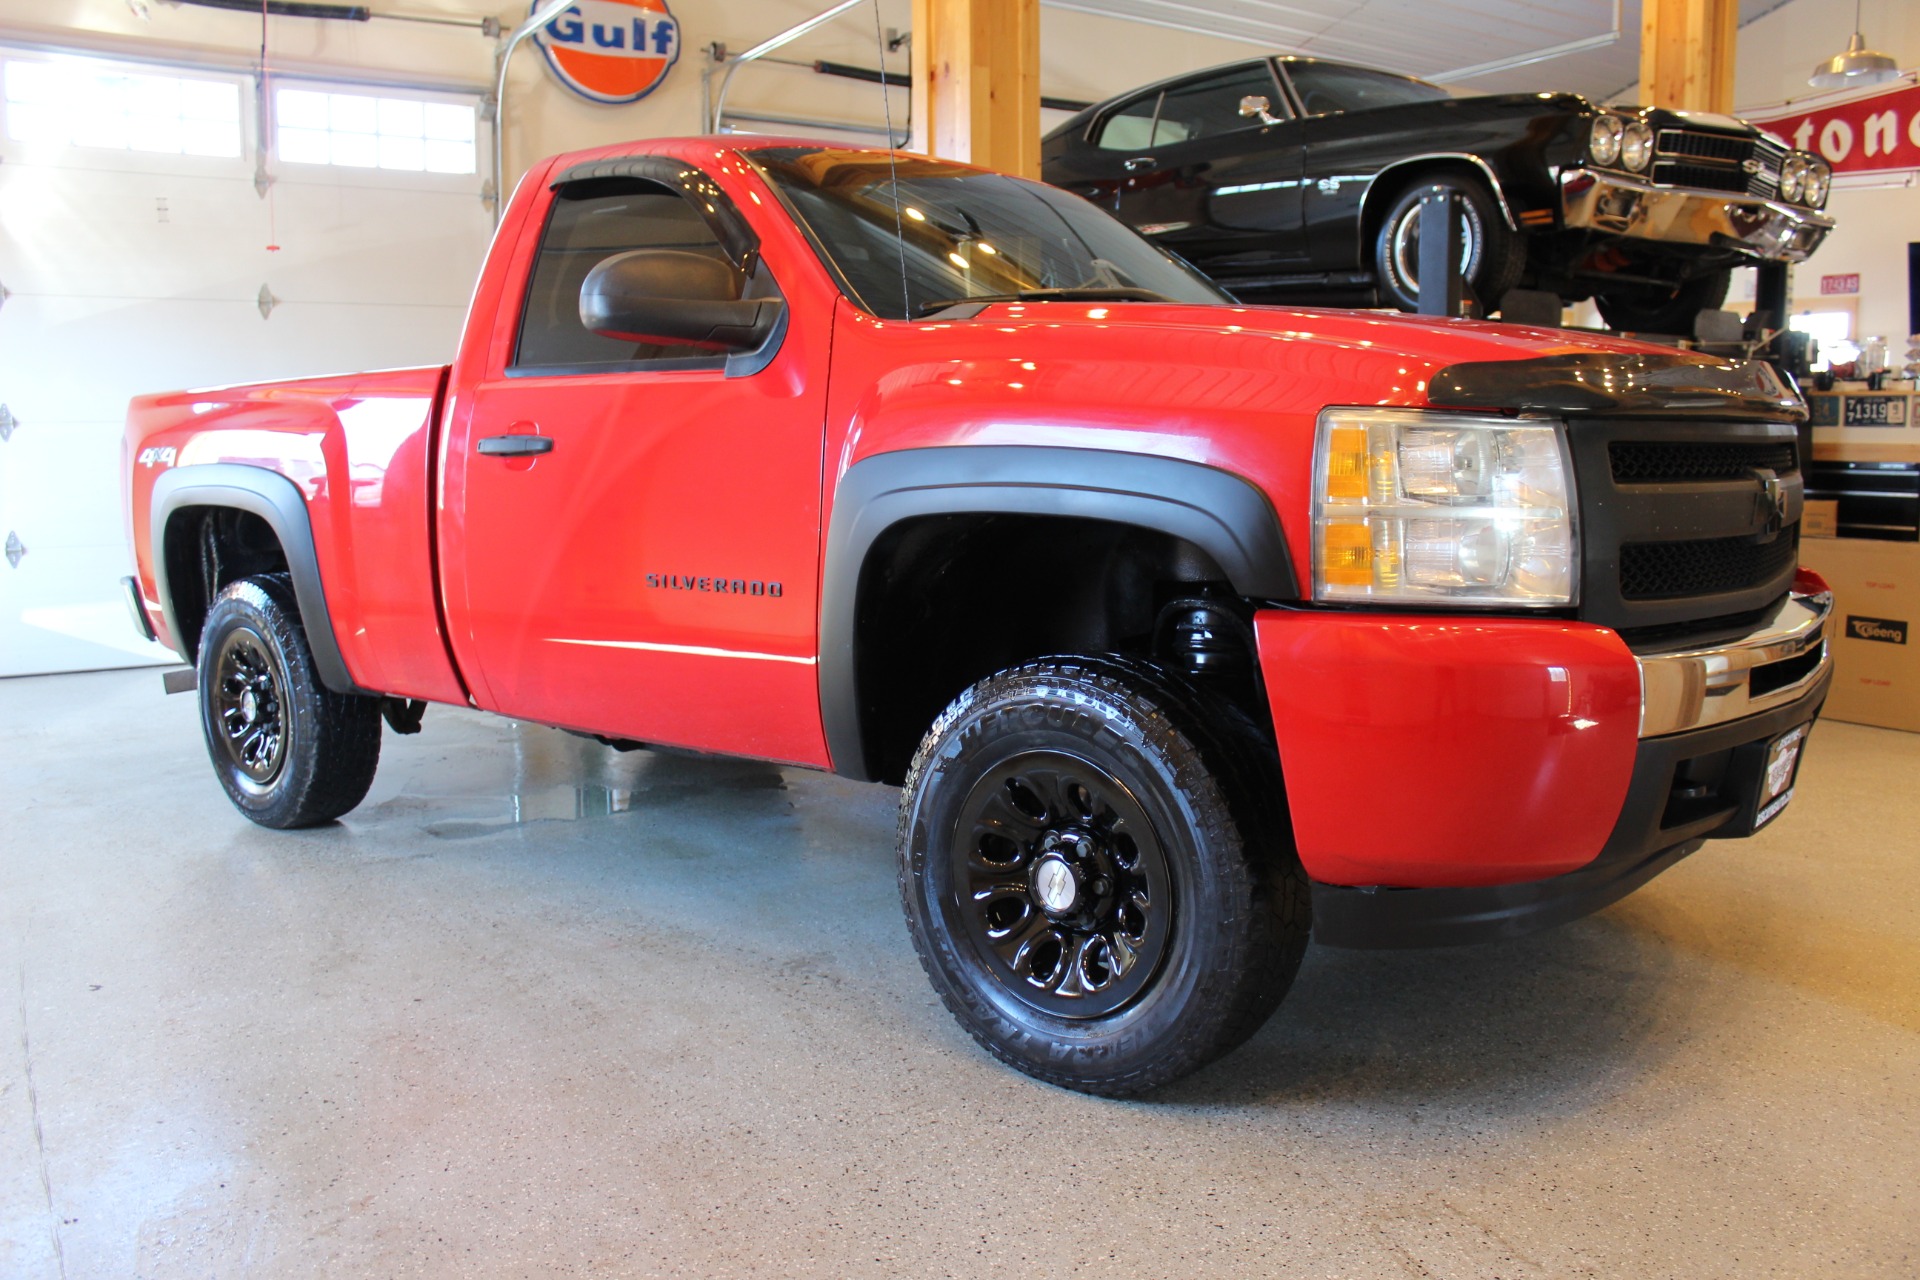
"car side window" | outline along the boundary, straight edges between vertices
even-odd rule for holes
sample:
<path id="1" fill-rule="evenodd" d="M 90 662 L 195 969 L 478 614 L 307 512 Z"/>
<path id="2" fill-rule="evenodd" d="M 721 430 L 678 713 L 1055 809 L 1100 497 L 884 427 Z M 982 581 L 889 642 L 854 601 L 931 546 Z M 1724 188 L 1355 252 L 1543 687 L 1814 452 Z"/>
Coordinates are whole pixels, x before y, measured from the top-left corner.
<path id="1" fill-rule="evenodd" d="M 1158 91 L 1145 95 L 1121 107 L 1106 118 L 1101 127 L 1096 144 L 1100 149 L 1134 151 L 1145 150 L 1153 145 L 1155 116 L 1160 97 Z"/>
<path id="2" fill-rule="evenodd" d="M 1247 98 L 1264 99 L 1269 118 L 1286 115 L 1277 83 L 1266 63 L 1261 63 L 1168 88 L 1162 95 L 1154 141 L 1159 145 L 1194 140 L 1263 125 L 1258 113 L 1242 115 L 1241 104 Z"/>
<path id="3" fill-rule="evenodd" d="M 585 328 L 580 319 L 580 290 L 590 270 L 609 257 L 635 249 L 672 249 L 729 261 L 712 229 L 683 195 L 642 179 L 614 178 L 573 182 L 557 191 L 533 266 L 513 362 L 514 370 L 577 371 L 670 361 L 677 367 L 719 366 L 723 360 L 684 346 L 641 343 L 598 335 Z"/>
<path id="4" fill-rule="evenodd" d="M 1306 115 L 1314 116 L 1422 102 L 1446 100 L 1452 96 L 1446 89 L 1413 78 L 1332 63 L 1305 61 L 1287 61 L 1285 67 Z"/>

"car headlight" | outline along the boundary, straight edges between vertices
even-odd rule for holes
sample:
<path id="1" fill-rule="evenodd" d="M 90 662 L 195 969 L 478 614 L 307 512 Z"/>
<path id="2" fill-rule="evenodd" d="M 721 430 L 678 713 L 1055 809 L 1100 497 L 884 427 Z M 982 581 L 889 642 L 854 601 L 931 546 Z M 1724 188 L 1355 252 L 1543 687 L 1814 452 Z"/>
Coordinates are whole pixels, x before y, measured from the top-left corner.
<path id="1" fill-rule="evenodd" d="M 1800 201 L 1809 171 L 1809 157 L 1799 152 L 1792 152 L 1783 160 L 1778 185 L 1781 198 L 1788 201 Z"/>
<path id="2" fill-rule="evenodd" d="M 1653 132 L 1647 124 L 1638 120 L 1627 122 L 1623 129 L 1620 142 L 1620 161 L 1626 168 L 1635 172 L 1642 172 L 1650 165 L 1653 155 Z"/>
<path id="3" fill-rule="evenodd" d="M 1318 421 L 1314 476 L 1314 599 L 1329 603 L 1396 602 L 1435 605 L 1569 606 L 1576 599 L 1577 567 L 1571 470 L 1563 426 L 1557 422 L 1410 410 L 1354 408 L 1324 410 Z"/>
<path id="4" fill-rule="evenodd" d="M 1592 123 L 1588 146 L 1589 155 L 1594 163 L 1603 166 L 1610 166 L 1616 163 L 1619 157 L 1623 124 L 1617 116 L 1603 115 L 1595 118 Z"/>
<path id="5" fill-rule="evenodd" d="M 1803 200 L 1806 205 L 1816 209 L 1824 206 L 1831 187 L 1832 171 L 1828 163 L 1818 158 L 1809 158 L 1804 186 Z"/>

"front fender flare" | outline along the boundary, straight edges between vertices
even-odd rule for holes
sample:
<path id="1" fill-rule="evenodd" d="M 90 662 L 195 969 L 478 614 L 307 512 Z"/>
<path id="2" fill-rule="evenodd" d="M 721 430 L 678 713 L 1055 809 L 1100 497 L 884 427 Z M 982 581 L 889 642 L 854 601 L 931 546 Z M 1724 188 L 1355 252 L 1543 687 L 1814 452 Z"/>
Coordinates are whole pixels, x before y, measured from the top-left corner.
<path id="1" fill-rule="evenodd" d="M 242 510 L 259 517 L 272 529 L 286 557 L 302 623 L 318 676 L 324 685 L 335 692 L 360 692 L 344 663 L 329 616 L 307 506 L 299 488 L 284 475 L 264 468 L 237 463 L 207 463 L 174 468 L 158 477 L 152 490 L 149 535 L 158 595 L 166 625 L 183 658 L 190 658 L 176 614 L 167 558 L 166 531 L 172 516 L 187 508 L 206 507 Z"/>
<path id="2" fill-rule="evenodd" d="M 848 469 L 837 486 L 825 551 L 820 606 L 818 674 L 823 730 L 836 773 L 871 780 L 861 726 L 855 649 L 861 575 L 870 551 L 887 530 L 906 520 L 937 515 L 1016 514 L 1086 519 L 1151 529 L 1187 541 L 1209 554 L 1240 596 L 1267 601 L 1297 598 L 1297 585 L 1279 519 L 1263 491 L 1244 478 L 1202 463 L 1151 455 L 1078 448 L 1029 446 L 948 446 L 904 450 L 870 456 Z"/>

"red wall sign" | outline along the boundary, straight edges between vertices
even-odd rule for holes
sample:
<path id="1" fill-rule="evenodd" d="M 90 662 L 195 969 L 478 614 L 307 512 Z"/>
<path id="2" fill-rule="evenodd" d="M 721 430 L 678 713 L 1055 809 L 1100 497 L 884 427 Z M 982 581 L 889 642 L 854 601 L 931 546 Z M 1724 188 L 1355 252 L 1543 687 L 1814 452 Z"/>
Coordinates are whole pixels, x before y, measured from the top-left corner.
<path id="1" fill-rule="evenodd" d="M 1856 273 L 1823 275 L 1820 279 L 1820 294 L 1825 295 L 1852 295 L 1860 293 L 1860 275 Z"/>
<path id="2" fill-rule="evenodd" d="M 1772 114 L 1760 113 L 1747 116 L 1751 122 L 1784 137 L 1794 147 L 1816 153 L 1828 161 L 1837 174 L 1868 174 L 1920 169 L 1920 85 L 1909 77 L 1880 91 L 1817 105 L 1805 105 Z"/>
<path id="3" fill-rule="evenodd" d="M 534 35 L 556 77 L 571 90 L 593 101 L 610 104 L 630 103 L 647 95 L 662 82 L 679 55 L 679 28 L 665 0 L 578 0 Z M 533 0 L 530 11 L 537 10 L 541 0 Z"/>

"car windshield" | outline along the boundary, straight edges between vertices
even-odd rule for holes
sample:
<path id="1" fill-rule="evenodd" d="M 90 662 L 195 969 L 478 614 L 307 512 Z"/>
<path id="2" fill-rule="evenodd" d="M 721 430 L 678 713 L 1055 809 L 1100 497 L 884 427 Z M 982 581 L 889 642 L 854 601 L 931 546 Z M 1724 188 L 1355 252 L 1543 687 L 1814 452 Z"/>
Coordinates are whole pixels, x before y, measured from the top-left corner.
<path id="1" fill-rule="evenodd" d="M 1045 300 L 1166 301 L 1214 305 L 1232 302 L 1219 289 L 1115 219 L 1079 197 L 1040 184 L 912 156 L 889 157 L 887 152 L 780 146 L 747 151 L 798 215 L 821 255 L 859 305 L 881 318 L 919 319 L 968 300 Z"/>
<path id="2" fill-rule="evenodd" d="M 1453 96 L 1447 89 L 1413 78 L 1339 64 L 1306 60 L 1285 60 L 1284 66 L 1307 115 L 1320 115 L 1445 100 Z"/>

